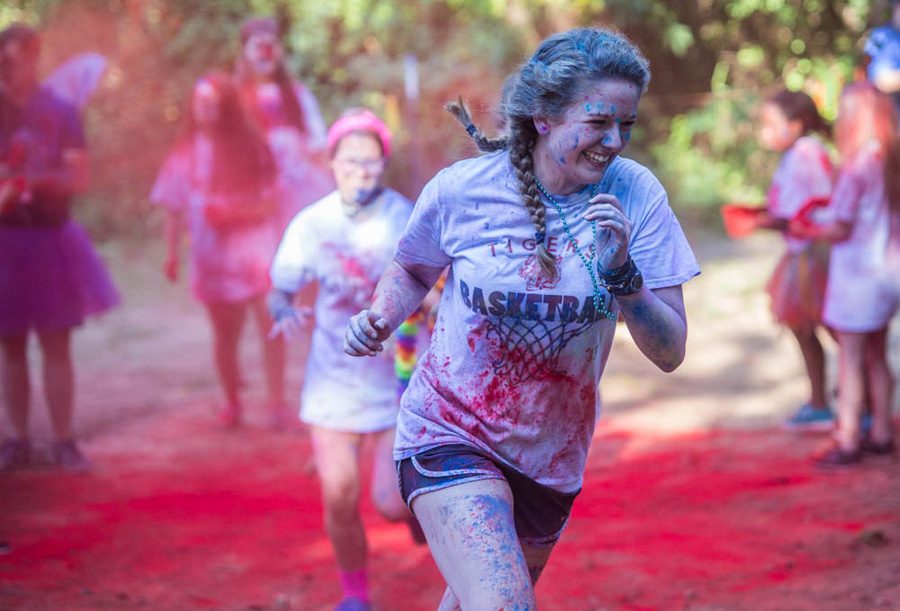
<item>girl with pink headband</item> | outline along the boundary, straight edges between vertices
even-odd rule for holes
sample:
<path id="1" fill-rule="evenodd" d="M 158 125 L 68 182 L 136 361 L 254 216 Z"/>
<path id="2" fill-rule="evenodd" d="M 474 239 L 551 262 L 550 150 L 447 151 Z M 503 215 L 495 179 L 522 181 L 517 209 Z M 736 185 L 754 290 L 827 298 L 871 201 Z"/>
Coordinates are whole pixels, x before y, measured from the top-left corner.
<path id="1" fill-rule="evenodd" d="M 369 361 L 356 360 L 342 351 L 342 337 L 346 319 L 370 301 L 377 281 L 391 261 L 400 235 L 412 212 L 412 203 L 381 183 L 391 151 L 391 135 L 386 125 L 367 109 L 346 112 L 329 130 L 327 142 L 337 190 L 299 212 L 287 227 L 271 268 L 272 290 L 268 305 L 276 322 L 272 335 L 294 339 L 301 335 L 310 315 L 293 305 L 295 295 L 310 282 L 318 282 L 311 347 L 302 390 L 300 419 L 311 427 L 314 457 L 321 483 L 326 528 L 335 552 L 344 599 L 336 607 L 344 611 L 370 609 L 366 563 L 366 538 L 358 507 L 360 494 L 359 452 L 368 437 L 374 447 L 372 493 L 374 507 L 391 522 L 411 519 L 399 495 L 392 455 L 398 405 L 391 348 Z"/>

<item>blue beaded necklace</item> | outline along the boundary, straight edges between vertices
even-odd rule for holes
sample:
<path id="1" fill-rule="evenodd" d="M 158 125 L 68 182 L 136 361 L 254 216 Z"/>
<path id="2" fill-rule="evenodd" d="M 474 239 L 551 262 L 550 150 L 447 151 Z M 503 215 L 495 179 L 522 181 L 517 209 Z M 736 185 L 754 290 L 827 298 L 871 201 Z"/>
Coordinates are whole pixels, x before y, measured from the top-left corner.
<path id="1" fill-rule="evenodd" d="M 601 294 L 600 285 L 593 265 L 593 261 L 596 255 L 597 231 L 597 221 L 591 221 L 592 237 L 592 242 L 589 252 L 589 256 L 586 256 L 579 246 L 570 229 L 561 205 L 550 194 L 535 176 L 536 185 L 545 198 L 553 205 L 559 216 L 570 244 L 582 262 L 590 277 L 593 291 L 593 304 L 596 311 L 609 320 L 616 320 L 617 316 L 611 312 L 604 304 L 605 300 Z M 597 188 L 597 184 L 590 184 L 590 199 L 594 196 Z"/>

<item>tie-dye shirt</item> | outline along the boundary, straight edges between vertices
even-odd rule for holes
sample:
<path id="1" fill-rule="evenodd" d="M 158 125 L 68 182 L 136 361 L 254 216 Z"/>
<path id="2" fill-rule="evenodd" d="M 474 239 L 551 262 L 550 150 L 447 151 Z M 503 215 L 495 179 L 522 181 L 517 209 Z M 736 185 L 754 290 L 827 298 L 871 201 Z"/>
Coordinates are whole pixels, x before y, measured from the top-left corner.
<path id="1" fill-rule="evenodd" d="M 470 444 L 540 483 L 566 493 L 579 489 L 595 419 L 598 383 L 609 353 L 617 323 L 596 313 L 590 276 L 563 230 L 559 214 L 547 204 L 547 248 L 558 258 L 559 278 L 542 275 L 535 254 L 534 228 L 523 205 L 508 153 L 503 151 L 455 163 L 438 174 L 424 189 L 397 250 L 398 262 L 451 268 L 429 349 L 418 367 L 401 402 L 395 457 L 399 460 L 439 445 L 458 443 Z M 699 273 L 698 265 L 667 199 L 666 192 L 650 171 L 632 160 L 616 158 L 595 191 L 616 195 L 634 226 L 630 252 L 650 289 L 680 285 Z M 587 191 L 557 198 L 570 229 L 586 255 L 592 240 L 591 225 L 581 217 L 591 193 Z M 615 315 L 619 307 L 603 288 L 602 301 Z"/>

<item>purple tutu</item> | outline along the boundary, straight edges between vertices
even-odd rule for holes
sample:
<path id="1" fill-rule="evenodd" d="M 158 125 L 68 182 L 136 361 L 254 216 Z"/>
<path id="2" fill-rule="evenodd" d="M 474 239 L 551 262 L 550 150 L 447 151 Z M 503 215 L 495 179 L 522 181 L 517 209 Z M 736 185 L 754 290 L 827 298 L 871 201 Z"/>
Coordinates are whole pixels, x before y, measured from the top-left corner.
<path id="1" fill-rule="evenodd" d="M 53 330 L 71 328 L 82 324 L 86 317 L 104 312 L 119 304 L 120 298 L 103 263 L 95 251 L 85 230 L 75 222 L 71 221 L 57 227 L 0 226 L 0 335 L 20 335 L 32 330 Z"/>

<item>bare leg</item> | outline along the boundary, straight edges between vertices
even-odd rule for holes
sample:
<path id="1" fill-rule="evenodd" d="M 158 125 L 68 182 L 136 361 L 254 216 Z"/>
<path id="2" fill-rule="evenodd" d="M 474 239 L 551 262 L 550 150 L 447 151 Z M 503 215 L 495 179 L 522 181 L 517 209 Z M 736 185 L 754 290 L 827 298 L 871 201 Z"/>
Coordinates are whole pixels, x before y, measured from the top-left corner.
<path id="1" fill-rule="evenodd" d="M 4 336 L 1 340 L 3 356 L 2 363 L 2 376 L 3 394 L 8 415 L 16 437 L 23 439 L 28 436 L 28 428 L 30 396 L 30 386 L 27 356 L 27 335 Z"/>
<path id="2" fill-rule="evenodd" d="M 359 468 L 359 455 L 362 438 L 360 434 L 333 431 L 312 426 L 311 435 L 315 460 L 322 491 L 326 531 L 334 549 L 337 562 L 342 571 L 355 571 L 365 568 L 367 552 L 366 538 L 359 510 L 360 487 Z"/>
<path id="3" fill-rule="evenodd" d="M 553 548 L 553 545 L 541 547 L 532 547 L 520 542 L 522 546 L 522 550 L 526 561 L 533 586 L 535 586 L 548 560 Z M 440 611 L 456 611 L 460 609 L 460 605 L 458 600 L 449 587 L 445 591 L 438 609 Z"/>
<path id="4" fill-rule="evenodd" d="M 39 332 L 38 336 L 43 354 L 43 383 L 56 439 L 60 441 L 70 440 L 72 436 L 72 423 L 74 388 L 74 374 L 70 351 L 70 329 Z"/>
<path id="5" fill-rule="evenodd" d="M 391 428 L 374 434 L 372 498 L 374 504 L 379 513 L 386 519 L 393 522 L 407 520 L 412 517 L 400 495 L 396 467 L 393 458 L 393 448 L 395 429 Z"/>
<path id="6" fill-rule="evenodd" d="M 800 347 L 810 384 L 810 405 L 816 408 L 823 408 L 827 407 L 825 375 L 825 357 L 822 345 L 815 332 L 815 327 L 810 325 L 802 327 L 791 327 Z"/>
<path id="7" fill-rule="evenodd" d="M 859 442 L 860 416 L 865 395 L 865 381 L 864 362 L 866 339 L 868 334 L 839 332 L 839 361 L 840 383 L 841 390 L 838 399 L 838 428 L 835 435 L 839 446 L 845 451 L 853 452 L 858 449 Z"/>
<path id="8" fill-rule="evenodd" d="M 238 303 L 218 303 L 205 305 L 213 328 L 214 340 L 214 360 L 216 365 L 220 383 L 224 392 L 227 404 L 226 409 L 238 411 L 240 407 L 240 398 L 239 394 L 240 378 L 238 359 L 238 347 L 246 312 L 246 304 Z"/>
<path id="9" fill-rule="evenodd" d="M 268 335 L 273 323 L 265 302 L 265 296 L 261 295 L 251 300 L 250 305 L 261 337 L 265 368 L 266 380 L 267 398 L 270 408 L 274 410 L 282 410 L 285 405 L 284 379 L 286 356 L 285 339 L 281 336 L 269 340 Z"/>
<path id="10" fill-rule="evenodd" d="M 893 436 L 891 422 L 891 410 L 893 395 L 894 382 L 887 355 L 887 327 L 873 333 L 867 334 L 865 346 L 865 369 L 867 376 L 867 382 L 868 396 L 873 417 L 870 435 L 873 442 L 879 444 L 887 443 Z"/>
<path id="11" fill-rule="evenodd" d="M 513 517 L 513 499 L 508 485 L 504 480 L 488 479 L 459 485 L 423 494 L 413 501 L 413 510 L 426 535 L 432 555 L 450 590 L 465 611 L 495 610 L 499 608 L 514 609 L 535 609 L 535 600 L 527 563 L 517 537 Z M 452 601 L 446 596 L 439 609 L 452 609 Z"/>

